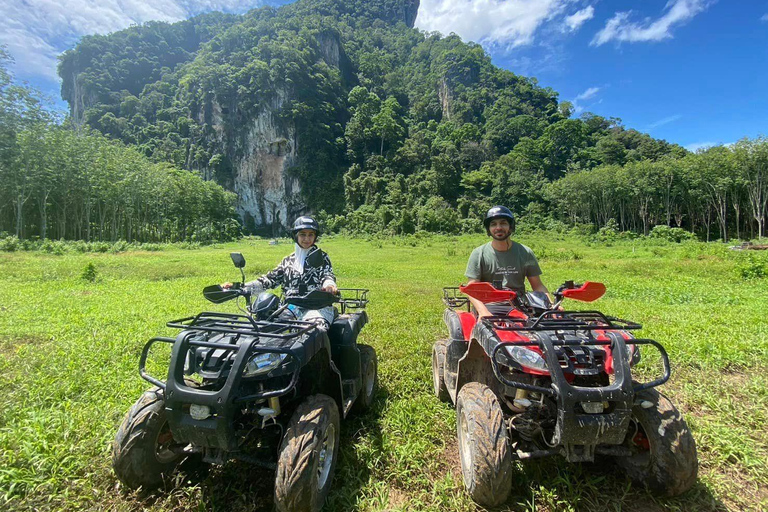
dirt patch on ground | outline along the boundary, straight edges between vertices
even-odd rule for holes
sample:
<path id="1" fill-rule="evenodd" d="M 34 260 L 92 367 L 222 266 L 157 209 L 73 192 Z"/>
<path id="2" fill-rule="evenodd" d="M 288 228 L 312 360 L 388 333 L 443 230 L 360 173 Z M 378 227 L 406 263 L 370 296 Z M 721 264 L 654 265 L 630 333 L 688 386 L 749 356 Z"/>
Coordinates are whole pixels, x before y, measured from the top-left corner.
<path id="1" fill-rule="evenodd" d="M 0 338 L 0 354 L 4 357 L 14 357 L 21 347 L 43 343 L 47 341 L 43 338 L 37 337 L 23 337 L 19 338 Z"/>
<path id="2" fill-rule="evenodd" d="M 408 495 L 400 489 L 394 487 L 390 487 L 388 495 L 388 504 L 386 510 L 390 510 L 401 509 L 404 505 L 408 503 Z"/>
<path id="3" fill-rule="evenodd" d="M 442 458 L 447 472 L 453 475 L 454 477 L 461 476 L 461 465 L 457 439 L 454 437 L 448 440 L 443 451 Z"/>

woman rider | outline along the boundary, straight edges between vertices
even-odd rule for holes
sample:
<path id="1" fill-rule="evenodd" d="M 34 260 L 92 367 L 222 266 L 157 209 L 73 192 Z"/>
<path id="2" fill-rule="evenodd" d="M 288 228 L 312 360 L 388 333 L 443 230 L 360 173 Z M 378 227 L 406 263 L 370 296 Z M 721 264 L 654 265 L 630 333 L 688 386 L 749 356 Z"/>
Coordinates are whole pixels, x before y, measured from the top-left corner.
<path id="1" fill-rule="evenodd" d="M 336 280 L 329 257 L 326 253 L 317 247 L 315 243 L 320 233 L 319 225 L 311 216 L 301 216 L 295 220 L 292 231 L 292 235 L 295 242 L 295 251 L 284 258 L 276 268 L 253 281 L 244 284 L 244 288 L 253 295 L 263 291 L 281 286 L 286 297 L 302 296 L 317 289 L 333 293 L 337 292 Z M 334 318 L 334 311 L 332 305 L 316 310 L 310 310 L 291 305 L 288 309 L 300 320 L 317 322 L 322 330 L 327 330 Z M 231 287 L 231 283 L 226 283 L 221 286 L 225 289 Z"/>

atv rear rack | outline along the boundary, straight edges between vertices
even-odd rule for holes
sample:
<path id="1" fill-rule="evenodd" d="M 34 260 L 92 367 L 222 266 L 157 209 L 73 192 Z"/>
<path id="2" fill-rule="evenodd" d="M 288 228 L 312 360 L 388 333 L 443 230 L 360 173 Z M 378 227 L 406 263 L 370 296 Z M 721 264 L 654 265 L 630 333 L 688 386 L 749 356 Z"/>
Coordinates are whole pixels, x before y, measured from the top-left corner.
<path id="1" fill-rule="evenodd" d="M 585 331 L 604 330 L 637 330 L 642 328 L 641 324 L 614 317 L 609 317 L 598 311 L 547 311 L 535 318 L 521 319 L 508 316 L 496 316 L 484 317 L 480 319 L 487 326 L 492 329 L 504 331 L 526 331 L 581 330 Z"/>
<path id="2" fill-rule="evenodd" d="M 468 312 L 470 310 L 470 303 L 468 297 L 460 292 L 459 287 L 443 287 L 443 301 L 449 308 L 454 309 L 462 308 L 466 306 Z"/>
<path id="3" fill-rule="evenodd" d="M 369 290 L 360 288 L 339 288 L 338 291 L 341 295 L 338 300 L 338 302 L 341 306 L 341 314 L 345 314 L 347 310 L 357 310 L 365 308 L 369 301 L 367 297 Z M 344 297 L 342 292 L 346 292 L 355 296 Z"/>

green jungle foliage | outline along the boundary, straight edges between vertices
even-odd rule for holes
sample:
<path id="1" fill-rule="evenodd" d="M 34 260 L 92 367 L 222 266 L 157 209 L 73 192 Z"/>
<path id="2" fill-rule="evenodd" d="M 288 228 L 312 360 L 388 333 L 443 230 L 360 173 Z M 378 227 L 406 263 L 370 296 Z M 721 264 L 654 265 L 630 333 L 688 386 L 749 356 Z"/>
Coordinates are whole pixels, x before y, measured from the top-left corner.
<path id="1" fill-rule="evenodd" d="M 356 232 L 412 233 L 418 230 L 452 232 L 477 230 L 477 219 L 491 204 L 506 204 L 539 224 L 551 219 L 604 227 L 612 218 L 620 228 L 648 234 L 653 225 L 677 226 L 708 238 L 715 229 L 721 238 L 763 235 L 768 189 L 765 140 L 745 141 L 734 149 L 718 148 L 693 156 L 681 147 L 623 127 L 620 120 L 586 113 L 576 120 L 569 102 L 559 102 L 557 93 L 529 78 L 495 67 L 480 45 L 412 28 L 419 2 L 412 0 L 365 1 L 302 0 L 281 8 L 264 7 L 240 16 L 210 14 L 175 24 L 152 23 L 106 36 L 87 37 L 61 58 L 62 93 L 76 118 L 107 135 L 136 146 L 148 157 L 199 173 L 231 188 L 235 164 L 247 151 L 248 128 L 261 113 L 271 112 L 279 125 L 295 135 L 299 159 L 290 172 L 299 177 L 308 207 L 322 216 L 328 229 Z"/>
<path id="2" fill-rule="evenodd" d="M 14 251 L 20 239 L 53 238 L 90 241 L 121 240 L 147 242 L 188 240 L 197 241 L 229 240 L 240 235 L 234 210 L 235 196 L 212 181 L 205 181 L 199 175 L 178 169 L 168 162 L 154 162 L 135 148 L 109 138 L 90 128 L 74 130 L 67 124 L 58 123 L 55 115 L 44 108 L 35 91 L 15 84 L 4 64 L 10 59 L 0 47 L 0 247 Z M 47 252 L 60 252 L 65 250 L 63 245 L 45 240 L 39 248 Z M 3 236 L 9 232 L 15 234 L 11 239 Z"/>

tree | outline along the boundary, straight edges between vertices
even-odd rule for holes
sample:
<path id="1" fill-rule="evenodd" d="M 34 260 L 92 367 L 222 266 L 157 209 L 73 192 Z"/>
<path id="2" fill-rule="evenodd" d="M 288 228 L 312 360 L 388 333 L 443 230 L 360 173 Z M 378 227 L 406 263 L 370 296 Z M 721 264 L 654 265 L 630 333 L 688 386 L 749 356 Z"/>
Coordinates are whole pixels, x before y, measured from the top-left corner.
<path id="1" fill-rule="evenodd" d="M 768 139 L 763 137 L 751 140 L 746 138 L 737 142 L 734 149 L 740 172 L 746 182 L 746 187 L 753 218 L 757 222 L 758 232 L 758 237 L 762 238 L 765 234 L 766 216 L 766 210 L 768 206 Z"/>

